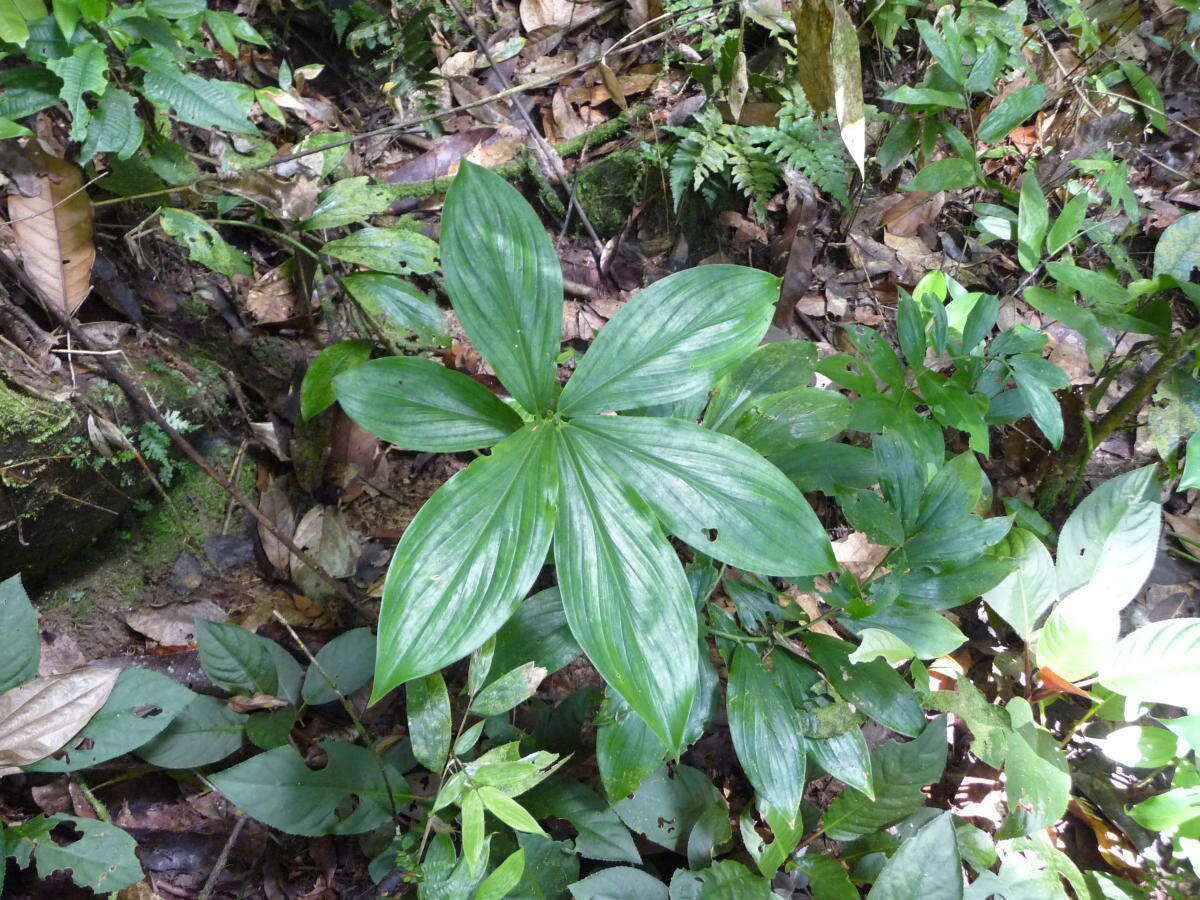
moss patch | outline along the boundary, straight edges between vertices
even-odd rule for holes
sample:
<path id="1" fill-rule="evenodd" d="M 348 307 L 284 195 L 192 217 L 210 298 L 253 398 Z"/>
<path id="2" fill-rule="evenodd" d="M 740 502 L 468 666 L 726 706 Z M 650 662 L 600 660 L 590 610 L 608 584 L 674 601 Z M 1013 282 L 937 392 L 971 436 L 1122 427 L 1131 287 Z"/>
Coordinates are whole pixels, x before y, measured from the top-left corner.
<path id="1" fill-rule="evenodd" d="M 636 150 L 619 150 L 580 170 L 576 191 L 578 201 L 599 234 L 604 237 L 615 235 L 624 224 L 642 191 L 646 168 L 645 161 Z"/>

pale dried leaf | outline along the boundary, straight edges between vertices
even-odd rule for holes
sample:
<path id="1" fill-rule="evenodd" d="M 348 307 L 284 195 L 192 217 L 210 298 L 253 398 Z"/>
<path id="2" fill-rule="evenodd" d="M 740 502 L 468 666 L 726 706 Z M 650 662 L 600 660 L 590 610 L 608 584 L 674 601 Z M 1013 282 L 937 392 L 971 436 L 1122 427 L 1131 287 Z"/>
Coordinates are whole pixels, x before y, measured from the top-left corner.
<path id="1" fill-rule="evenodd" d="M 527 33 L 532 33 L 544 28 L 565 28 L 577 21 L 583 20 L 595 10 L 593 4 L 573 2 L 575 0 L 520 0 L 519 12 L 522 25 Z"/>
<path id="2" fill-rule="evenodd" d="M 605 62 L 601 61 L 597 66 L 603 83 L 613 101 L 622 109 L 628 109 L 628 102 L 617 75 Z"/>
<path id="3" fill-rule="evenodd" d="M 278 531 L 290 537 L 295 529 L 295 514 L 288 496 L 277 479 L 261 495 L 259 504 L 262 511 L 274 524 Z M 289 569 L 290 553 L 272 532 L 259 523 L 258 530 L 264 553 L 269 561 L 279 572 L 285 572 Z"/>
<path id="4" fill-rule="evenodd" d="M 835 109 L 840 128 L 840 133 L 847 150 L 859 169 L 861 177 L 865 177 L 866 131 L 865 111 L 861 79 L 861 65 L 857 31 L 847 12 L 840 3 L 833 3 L 832 8 L 832 39 L 828 49 L 830 64 L 829 68 Z"/>
<path id="5" fill-rule="evenodd" d="M 120 673 L 120 669 L 84 668 L 73 672 L 36 678 L 0 696 L 0 766 L 23 766 L 32 764 L 59 750 L 80 730 L 105 703 Z"/>
<path id="6" fill-rule="evenodd" d="M 37 196 L 27 197 L 14 194 L 8 197 L 8 216 L 25 271 L 44 302 L 71 316 L 91 290 L 91 272 L 95 257 L 92 203 L 85 190 L 83 171 L 72 162 L 54 157 L 35 147 L 28 147 L 26 151 L 32 163 L 36 165 L 42 190 Z"/>
<path id="7" fill-rule="evenodd" d="M 246 296 L 246 309 L 259 324 L 268 324 L 286 321 L 299 314 L 299 301 L 291 277 L 292 267 L 285 263 L 265 273 L 257 279 L 249 289 Z"/>
<path id="8" fill-rule="evenodd" d="M 125 617 L 126 624 L 135 631 L 164 646 L 186 646 L 195 640 L 197 619 L 222 622 L 228 619 L 227 613 L 210 599 L 191 602 L 170 604 L 160 607 L 146 607 L 136 610 Z"/>
<path id="9" fill-rule="evenodd" d="M 739 122 L 743 106 L 749 91 L 747 64 L 746 56 L 744 51 L 739 51 L 734 63 L 734 68 L 728 90 L 728 101 L 731 118 L 735 122 Z"/>

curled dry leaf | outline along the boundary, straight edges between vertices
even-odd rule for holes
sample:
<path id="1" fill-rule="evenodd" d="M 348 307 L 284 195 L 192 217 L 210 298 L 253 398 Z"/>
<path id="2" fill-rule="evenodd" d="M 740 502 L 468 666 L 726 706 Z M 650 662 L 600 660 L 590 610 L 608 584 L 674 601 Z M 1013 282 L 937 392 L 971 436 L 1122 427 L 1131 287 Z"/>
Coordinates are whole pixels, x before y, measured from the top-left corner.
<path id="1" fill-rule="evenodd" d="M 91 667 L 58 675 L 38 677 L 0 696 L 0 766 L 21 766 L 33 764 L 60 749 L 79 731 L 106 702 L 120 673 L 120 669 L 108 669 Z"/>
<path id="2" fill-rule="evenodd" d="M 136 610 L 125 617 L 125 622 L 129 627 L 163 646 L 186 646 L 195 640 L 196 620 L 201 619 L 222 622 L 228 619 L 227 613 L 210 599 L 184 603 L 174 603 L 159 607 L 147 607 Z"/>
<path id="3" fill-rule="evenodd" d="M 246 309 L 259 324 L 269 324 L 287 321 L 300 313 L 300 302 L 292 280 L 292 265 L 285 263 L 270 270 L 257 279 L 249 289 L 246 296 Z"/>
<path id="4" fill-rule="evenodd" d="M 70 316 L 90 293 L 92 268 L 95 258 L 92 203 L 85 190 L 83 171 L 72 162 L 54 157 L 35 147 L 30 147 L 27 155 L 36 168 L 41 190 L 36 196 L 9 195 L 8 216 L 25 271 L 45 304 L 56 307 Z"/>
<path id="5" fill-rule="evenodd" d="M 290 537 L 295 531 L 295 514 L 288 497 L 279 480 L 275 480 L 260 496 L 260 508 L 273 522 L 278 531 Z M 291 554 L 275 535 L 259 523 L 258 531 L 264 552 L 271 565 L 281 572 L 286 572 L 289 567 Z"/>

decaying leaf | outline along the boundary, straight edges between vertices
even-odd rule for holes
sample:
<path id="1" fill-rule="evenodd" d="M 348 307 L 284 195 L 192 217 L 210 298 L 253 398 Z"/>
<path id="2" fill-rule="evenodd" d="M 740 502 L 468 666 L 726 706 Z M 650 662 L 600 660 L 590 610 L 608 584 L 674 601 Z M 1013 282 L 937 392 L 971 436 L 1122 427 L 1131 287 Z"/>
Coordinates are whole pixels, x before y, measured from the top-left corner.
<path id="1" fill-rule="evenodd" d="M 292 280 L 293 266 L 287 262 L 265 273 L 257 279 L 249 289 L 246 296 L 246 309 L 259 324 L 283 323 L 299 314 L 299 299 Z"/>
<path id="2" fill-rule="evenodd" d="M 295 526 L 295 514 L 285 491 L 277 479 L 260 496 L 260 508 L 273 522 L 278 531 L 289 536 L 293 534 Z M 278 570 L 285 573 L 288 569 L 291 553 L 274 534 L 260 524 L 258 530 L 264 552 L 269 562 Z"/>
<path id="3" fill-rule="evenodd" d="M 92 203 L 85 190 L 83 171 L 72 162 L 54 157 L 35 147 L 26 150 L 35 167 L 42 190 L 35 196 L 10 195 L 8 199 L 8 216 L 25 271 L 44 303 L 56 307 L 69 315 L 74 313 L 90 292 L 92 267 L 95 259 Z"/>
<path id="4" fill-rule="evenodd" d="M 160 607 L 146 607 L 136 610 L 125 617 L 126 624 L 131 628 L 163 646 L 186 646 L 195 640 L 197 619 L 221 622 L 228 620 L 228 614 L 211 600 L 200 600 L 195 602 L 175 603 Z"/>
<path id="5" fill-rule="evenodd" d="M 53 676 L 40 676 L 0 696 L 0 766 L 24 766 L 37 762 L 63 747 L 92 717 L 106 702 L 121 670 L 91 667 Z"/>
<path id="6" fill-rule="evenodd" d="M 533 33 L 545 28 L 566 28 L 574 22 L 584 20 L 594 9 L 590 4 L 574 2 L 574 0 L 521 0 L 519 10 L 522 25 L 527 33 Z"/>
<path id="7" fill-rule="evenodd" d="M 842 4 L 833 0 L 803 0 L 794 5 L 792 13 L 797 35 L 797 73 L 807 99 L 819 115 L 833 107 L 838 119 L 842 140 L 861 173 L 865 175 L 866 128 L 857 30 Z"/>

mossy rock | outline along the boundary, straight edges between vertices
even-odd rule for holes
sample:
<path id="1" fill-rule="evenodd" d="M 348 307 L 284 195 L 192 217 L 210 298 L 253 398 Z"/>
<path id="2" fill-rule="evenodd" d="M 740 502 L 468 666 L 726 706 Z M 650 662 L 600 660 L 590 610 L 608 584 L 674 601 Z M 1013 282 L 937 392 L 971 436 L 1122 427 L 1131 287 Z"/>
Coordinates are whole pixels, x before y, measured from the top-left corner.
<path id="1" fill-rule="evenodd" d="M 623 226 L 638 200 L 644 193 L 647 164 L 638 151 L 630 149 L 615 151 L 579 171 L 576 189 L 576 198 L 599 235 L 606 238 L 615 235 Z"/>
<path id="2" fill-rule="evenodd" d="M 122 427 L 137 445 L 141 442 L 144 418 L 131 409 L 125 395 L 113 384 L 99 379 L 82 397 L 70 402 L 56 403 L 37 399 L 0 380 L 0 580 L 21 571 L 32 582 L 60 569 L 82 549 L 120 521 L 129 508 L 153 489 L 134 455 L 126 450 L 108 459 L 97 450 L 88 435 L 87 416 L 98 415 Z M 145 389 L 164 413 L 174 413 L 196 426 L 212 420 L 225 409 L 226 391 L 216 370 L 196 366 L 186 376 L 155 358 L 136 359 L 131 351 L 125 355 L 133 360 L 126 372 Z"/>

